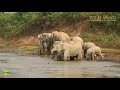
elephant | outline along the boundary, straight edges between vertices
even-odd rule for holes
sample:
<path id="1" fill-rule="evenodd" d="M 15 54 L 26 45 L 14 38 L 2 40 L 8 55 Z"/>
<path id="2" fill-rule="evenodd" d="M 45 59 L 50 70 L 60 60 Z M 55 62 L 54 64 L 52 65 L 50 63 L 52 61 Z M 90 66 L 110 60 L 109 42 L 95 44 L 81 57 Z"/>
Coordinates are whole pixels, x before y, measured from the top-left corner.
<path id="1" fill-rule="evenodd" d="M 52 34 L 50 33 L 42 33 L 43 41 L 48 41 L 49 40 L 50 42 Z"/>
<path id="2" fill-rule="evenodd" d="M 90 56 L 92 60 L 95 60 L 97 56 L 100 56 L 103 60 L 104 57 L 101 52 L 101 51 L 100 47 L 96 46 L 94 46 L 92 47 L 87 50 L 86 58 L 88 59 Z"/>
<path id="3" fill-rule="evenodd" d="M 78 36 L 77 36 L 70 37 L 70 40 L 73 41 L 79 41 L 83 46 L 83 41 L 84 43 L 83 39 Z"/>
<path id="4" fill-rule="evenodd" d="M 53 54 L 52 60 L 53 58 L 54 60 L 55 55 L 58 62 L 58 59 L 60 61 L 64 61 L 64 57 L 63 59 L 64 55 L 64 52 L 62 51 L 56 54 Z"/>
<path id="5" fill-rule="evenodd" d="M 38 54 L 41 54 L 39 55 L 43 54 L 47 54 L 48 51 L 50 54 L 51 50 L 50 48 L 51 44 L 51 33 L 41 33 L 43 34 L 39 34 L 38 37 L 39 41 L 38 42 Z"/>
<path id="6" fill-rule="evenodd" d="M 44 53 L 44 54 L 48 54 L 48 47 L 49 47 L 47 43 L 48 42 L 43 42 L 42 45 Z"/>
<path id="7" fill-rule="evenodd" d="M 70 41 L 68 42 L 60 43 L 54 46 L 52 50 L 51 51 L 52 54 L 54 54 L 54 52 L 58 52 L 58 54 L 61 53 L 63 54 L 63 60 L 65 61 L 70 60 L 70 57 L 72 57 L 76 56 L 77 60 L 82 60 L 82 46 L 80 42 L 76 41 Z"/>
<path id="8" fill-rule="evenodd" d="M 94 43 L 90 42 L 87 42 L 83 43 L 82 47 L 84 51 L 84 57 L 86 60 L 86 53 L 88 49 L 94 46 L 96 46 Z"/>
<path id="9" fill-rule="evenodd" d="M 52 42 L 52 47 L 50 48 L 53 48 L 53 45 L 55 41 L 70 41 L 70 39 L 69 35 L 64 32 L 53 31 L 52 33 L 51 44 Z"/>
<path id="10" fill-rule="evenodd" d="M 43 40 L 43 42 L 46 49 L 49 54 L 51 51 L 51 47 L 52 43 L 51 42 L 52 34 L 50 33 L 44 33 L 42 34 Z"/>
<path id="11" fill-rule="evenodd" d="M 64 43 L 66 41 L 55 41 L 53 45 L 53 47 L 58 44 L 60 43 Z"/>
<path id="12" fill-rule="evenodd" d="M 52 59 L 56 56 L 55 55 L 57 56 L 57 60 L 63 60 L 63 52 L 58 52 L 60 53 L 54 53 Z M 55 41 L 53 45 L 54 48 L 57 44 L 61 44 L 68 41 Z M 75 60 L 75 57 L 70 57 L 70 60 Z"/>
<path id="13" fill-rule="evenodd" d="M 42 34 L 39 34 L 38 37 L 38 54 L 40 55 L 44 53 L 43 47 L 44 49 L 44 47 L 42 43 L 43 39 Z"/>
<path id="14" fill-rule="evenodd" d="M 77 36 L 70 37 L 70 40 L 73 41 L 78 41 L 82 44 L 80 45 L 83 45 L 83 39 Z M 54 46 L 60 43 L 68 42 L 70 41 L 55 41 L 53 45 Z"/>

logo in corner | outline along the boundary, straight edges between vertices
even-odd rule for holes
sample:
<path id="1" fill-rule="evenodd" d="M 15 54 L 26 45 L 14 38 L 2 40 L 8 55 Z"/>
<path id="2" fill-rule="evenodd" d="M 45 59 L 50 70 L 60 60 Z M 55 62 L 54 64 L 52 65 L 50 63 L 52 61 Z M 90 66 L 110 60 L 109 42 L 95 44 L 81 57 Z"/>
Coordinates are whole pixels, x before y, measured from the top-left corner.
<path id="1" fill-rule="evenodd" d="M 6 69 L 2 70 L 3 77 L 4 76 L 9 76 L 9 70 L 7 69 Z"/>

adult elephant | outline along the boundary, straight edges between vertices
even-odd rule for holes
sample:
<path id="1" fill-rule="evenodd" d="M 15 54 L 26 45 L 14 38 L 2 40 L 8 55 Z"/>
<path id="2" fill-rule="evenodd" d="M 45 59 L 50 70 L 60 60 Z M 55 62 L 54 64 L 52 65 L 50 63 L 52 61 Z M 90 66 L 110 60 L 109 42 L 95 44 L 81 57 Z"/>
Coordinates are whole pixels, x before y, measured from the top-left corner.
<path id="1" fill-rule="evenodd" d="M 78 36 L 74 36 L 70 37 L 70 40 L 73 41 L 79 41 L 83 46 L 83 42 L 84 42 L 82 38 Z"/>
<path id="2" fill-rule="evenodd" d="M 44 33 L 42 34 L 43 40 L 43 42 L 48 53 L 52 52 L 51 51 L 51 47 L 52 43 L 51 42 L 52 34 L 50 33 Z"/>
<path id="3" fill-rule="evenodd" d="M 53 48 L 53 45 L 55 41 L 70 41 L 70 39 L 69 35 L 64 32 L 53 31 L 52 33 L 51 44 L 52 42 L 52 47 L 50 48 Z"/>
<path id="4" fill-rule="evenodd" d="M 53 55 L 55 51 L 56 52 L 59 53 L 56 55 L 60 55 L 61 54 L 62 55 L 63 53 L 63 60 L 67 61 L 65 60 L 70 60 L 70 57 L 72 57 L 76 56 L 77 60 L 82 60 L 82 44 L 81 46 L 80 42 L 76 41 L 70 41 L 68 42 L 60 43 L 56 45 L 55 45 L 51 51 L 51 52 Z"/>
<path id="5" fill-rule="evenodd" d="M 43 43 L 43 39 L 42 34 L 39 34 L 38 37 L 38 54 L 40 55 L 44 53 L 44 47 L 42 41 Z"/>
<path id="6" fill-rule="evenodd" d="M 51 52 L 51 48 L 50 50 L 51 44 L 51 33 L 43 33 L 38 35 L 38 41 L 39 39 L 38 44 L 38 54 L 41 54 L 39 55 L 43 54 L 47 54 Z"/>
<path id="7" fill-rule="evenodd" d="M 96 46 L 94 43 L 90 42 L 87 42 L 83 43 L 83 47 L 82 45 L 84 52 L 84 57 L 86 60 L 86 54 L 88 49 L 94 46 Z"/>

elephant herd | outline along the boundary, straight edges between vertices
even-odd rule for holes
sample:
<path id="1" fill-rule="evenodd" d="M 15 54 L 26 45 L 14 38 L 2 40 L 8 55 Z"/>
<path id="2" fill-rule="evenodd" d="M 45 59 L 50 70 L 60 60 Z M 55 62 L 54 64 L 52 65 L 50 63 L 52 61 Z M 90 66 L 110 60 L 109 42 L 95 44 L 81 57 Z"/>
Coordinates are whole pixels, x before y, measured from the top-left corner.
<path id="1" fill-rule="evenodd" d="M 53 60 L 55 56 L 58 59 L 56 60 L 61 60 L 65 61 L 70 60 L 83 60 L 84 58 L 86 59 L 93 60 L 98 59 L 96 58 L 100 56 L 103 60 L 104 57 L 101 52 L 101 51 L 100 47 L 96 46 L 94 43 L 90 42 L 84 42 L 82 38 L 76 35 L 71 37 L 66 33 L 64 32 L 54 31 L 51 33 L 43 33 L 38 35 L 38 41 L 39 39 L 38 46 L 38 54 L 42 55 L 45 54 L 52 54 L 53 56 L 52 58 Z"/>

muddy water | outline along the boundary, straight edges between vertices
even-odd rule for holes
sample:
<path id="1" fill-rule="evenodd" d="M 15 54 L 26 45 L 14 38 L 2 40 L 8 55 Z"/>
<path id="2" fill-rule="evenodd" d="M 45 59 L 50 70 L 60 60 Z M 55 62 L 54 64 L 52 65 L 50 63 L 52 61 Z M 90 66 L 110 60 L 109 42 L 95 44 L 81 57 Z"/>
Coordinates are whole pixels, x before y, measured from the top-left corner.
<path id="1" fill-rule="evenodd" d="M 0 53 L 0 77 L 9 78 L 112 78 L 116 77 L 120 78 L 120 63 L 109 62 L 91 61 L 59 61 L 55 61 L 51 59 L 46 57 L 42 57 L 35 55 L 20 55 L 8 53 Z M 4 74 L 3 76 L 3 70 L 6 69 L 7 69 L 9 74 L 5 76 Z"/>

